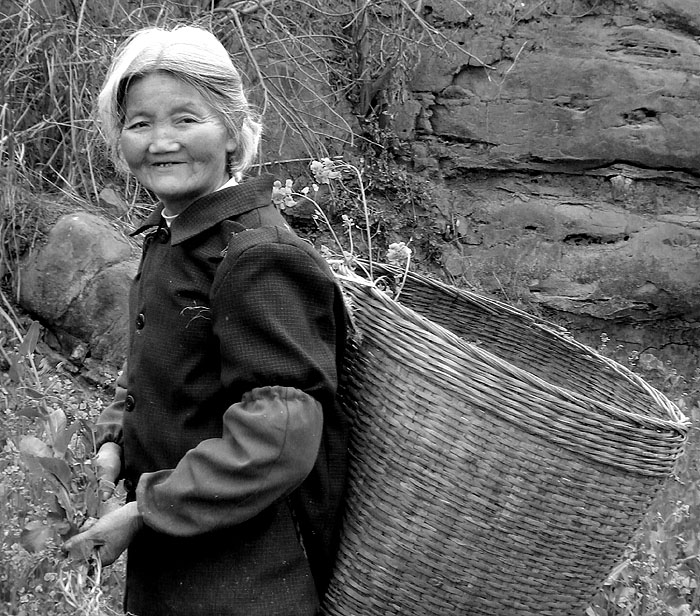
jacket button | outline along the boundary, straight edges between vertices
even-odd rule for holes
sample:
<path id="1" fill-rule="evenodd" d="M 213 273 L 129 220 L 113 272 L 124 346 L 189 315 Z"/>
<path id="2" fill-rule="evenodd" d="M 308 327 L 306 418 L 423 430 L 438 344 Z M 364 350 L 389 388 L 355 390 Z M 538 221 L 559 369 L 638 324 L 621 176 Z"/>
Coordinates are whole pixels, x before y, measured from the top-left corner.
<path id="1" fill-rule="evenodd" d="M 129 412 L 133 411 L 135 407 L 135 401 L 134 397 L 130 394 L 128 394 L 125 400 L 125 409 L 128 413 Z"/>
<path id="2" fill-rule="evenodd" d="M 125 479 L 123 484 L 125 489 L 127 493 L 132 493 L 134 490 L 134 485 L 133 481 L 129 479 Z"/>
<path id="3" fill-rule="evenodd" d="M 159 242 L 164 244 L 168 242 L 170 238 L 170 230 L 166 227 L 160 227 L 156 233 L 156 238 Z"/>
<path id="4" fill-rule="evenodd" d="M 136 318 L 135 323 L 137 329 L 143 329 L 143 328 L 145 324 L 145 317 L 143 313 L 139 313 Z"/>

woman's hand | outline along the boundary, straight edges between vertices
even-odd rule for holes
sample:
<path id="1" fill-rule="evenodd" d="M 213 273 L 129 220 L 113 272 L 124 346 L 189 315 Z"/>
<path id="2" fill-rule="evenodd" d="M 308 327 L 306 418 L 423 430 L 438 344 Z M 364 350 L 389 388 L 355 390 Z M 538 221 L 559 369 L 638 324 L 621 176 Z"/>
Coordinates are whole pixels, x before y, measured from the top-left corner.
<path id="1" fill-rule="evenodd" d="M 101 500 L 105 501 L 111 497 L 114 491 L 115 485 L 119 477 L 121 469 L 121 447 L 115 443 L 111 442 L 107 442 L 102 445 L 94 459 L 99 485 L 99 491 Z"/>
<path id="2" fill-rule="evenodd" d="M 105 566 L 112 564 L 129 545 L 138 531 L 143 525 L 143 519 L 138 511 L 137 502 L 133 501 L 107 514 L 93 523 L 85 526 L 81 532 L 70 539 L 64 545 L 64 550 L 70 555 L 86 558 L 96 550 L 100 558 L 101 564 Z"/>

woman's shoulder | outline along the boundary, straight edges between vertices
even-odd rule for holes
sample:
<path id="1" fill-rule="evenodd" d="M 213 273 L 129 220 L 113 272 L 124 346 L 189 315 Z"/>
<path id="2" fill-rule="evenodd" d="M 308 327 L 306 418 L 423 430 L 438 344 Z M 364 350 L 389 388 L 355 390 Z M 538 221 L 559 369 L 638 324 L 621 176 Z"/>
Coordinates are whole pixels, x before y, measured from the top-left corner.
<path id="1" fill-rule="evenodd" d="M 309 241 L 299 237 L 289 226 L 285 225 L 265 226 L 241 229 L 232 232 L 223 259 L 232 265 L 244 257 L 249 257 L 252 251 L 259 258 L 263 258 L 267 255 L 280 257 L 286 255 L 304 257 L 311 260 L 315 263 L 326 265 L 325 261 Z"/>
<path id="2" fill-rule="evenodd" d="M 322 277 L 335 280 L 327 262 L 309 241 L 301 238 L 287 225 L 281 226 L 264 226 L 252 228 L 242 228 L 231 225 L 232 230 L 227 245 L 222 254 L 223 258 L 219 266 L 213 287 L 213 291 L 223 279 L 240 268 L 263 267 L 274 269 L 281 275 Z"/>

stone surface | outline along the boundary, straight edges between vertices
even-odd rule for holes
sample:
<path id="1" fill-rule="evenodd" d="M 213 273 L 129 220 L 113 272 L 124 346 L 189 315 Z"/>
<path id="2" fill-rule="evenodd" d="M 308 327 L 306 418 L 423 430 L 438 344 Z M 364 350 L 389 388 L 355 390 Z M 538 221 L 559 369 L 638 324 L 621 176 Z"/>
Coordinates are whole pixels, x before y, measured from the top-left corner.
<path id="1" fill-rule="evenodd" d="M 119 216 L 127 214 L 129 207 L 123 199 L 117 192 L 115 189 L 108 187 L 100 191 L 98 200 L 101 207 L 117 216 Z"/>
<path id="2" fill-rule="evenodd" d="M 105 360 L 114 365 L 120 365 L 126 357 L 128 346 L 128 298 L 130 283 L 137 271 L 137 260 L 129 260 L 104 268 L 93 278 L 73 304 L 72 308 L 59 323 L 60 327 L 76 336 L 87 343 L 91 357 Z"/>
<path id="3" fill-rule="evenodd" d="M 412 84 L 413 90 L 435 96 L 422 113 L 431 117 L 428 131 L 446 141 L 471 144 L 468 154 L 471 166 L 527 167 L 530 160 L 598 165 L 621 161 L 653 168 L 697 169 L 700 158 L 696 145 L 700 136 L 700 126 L 694 121 L 700 113 L 700 45 L 691 37 L 664 29 L 663 22 L 616 24 L 608 15 L 591 13 L 584 19 L 542 18 L 517 24 L 501 34 L 510 49 L 500 49 L 500 57 L 480 38 L 497 39 L 499 33 L 472 27 L 452 33 L 453 40 L 467 39 L 493 69 L 464 63 L 464 55 L 437 50 L 425 53 Z M 400 112 L 420 117 L 411 98 Z"/>
<path id="4" fill-rule="evenodd" d="M 23 265 L 21 270 L 22 282 L 20 300 L 23 306 L 53 330 L 63 352 L 78 362 L 89 356 L 114 364 L 122 363 L 126 350 L 126 331 L 128 285 L 136 270 L 137 263 L 133 257 L 133 247 L 120 231 L 103 218 L 83 211 L 62 217 L 53 227 L 45 244 L 35 249 Z"/>
<path id="5" fill-rule="evenodd" d="M 429 178 L 435 187 L 435 225 L 443 231 L 442 264 L 451 279 L 542 310 L 594 338 L 602 331 L 638 346 L 638 351 L 672 349 L 673 356 L 688 358 L 689 370 L 700 364 L 700 163 L 700 42 L 700 17 L 695 0 L 648 0 L 605 3 L 571 0 L 552 3 L 490 0 L 455 3 L 448 0 L 426 0 L 427 18 L 451 43 L 425 50 L 410 82 L 411 92 L 393 112 L 403 134 L 411 136 L 415 172 Z"/>

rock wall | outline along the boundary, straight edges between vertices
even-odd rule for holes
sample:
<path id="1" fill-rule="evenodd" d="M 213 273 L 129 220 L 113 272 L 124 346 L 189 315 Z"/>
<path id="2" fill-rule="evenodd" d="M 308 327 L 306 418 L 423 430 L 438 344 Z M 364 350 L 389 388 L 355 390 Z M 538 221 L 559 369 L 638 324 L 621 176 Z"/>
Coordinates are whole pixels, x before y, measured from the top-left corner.
<path id="1" fill-rule="evenodd" d="M 571 325 L 586 341 L 595 345 L 602 333 L 639 351 L 649 350 L 670 356 L 691 370 L 697 365 L 700 346 L 700 48 L 700 17 L 695 0 L 506 2 L 494 0 L 462 3 L 466 9 L 449 0 L 433 0 L 423 3 L 427 17 L 453 44 L 423 50 L 421 61 L 414 71 L 408 100 L 392 109 L 396 132 L 412 143 L 413 170 L 435 182 L 436 218 L 448 240 L 442 251 L 443 267 L 452 278 L 538 306 Z"/>

